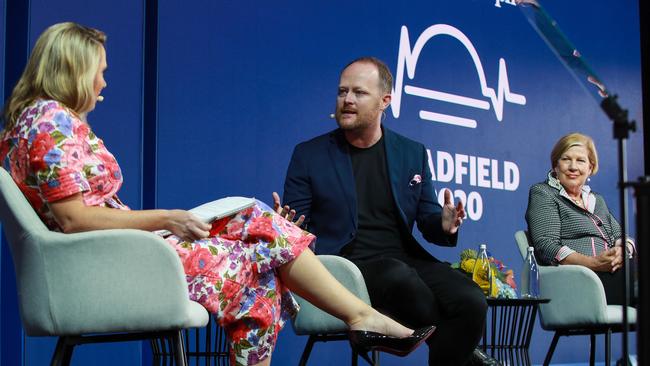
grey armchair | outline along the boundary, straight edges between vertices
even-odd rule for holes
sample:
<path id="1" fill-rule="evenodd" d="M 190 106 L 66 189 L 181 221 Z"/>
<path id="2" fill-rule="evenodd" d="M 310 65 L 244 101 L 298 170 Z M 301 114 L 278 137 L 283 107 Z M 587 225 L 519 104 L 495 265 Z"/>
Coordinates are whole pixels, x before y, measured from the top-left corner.
<path id="1" fill-rule="evenodd" d="M 297 315 L 293 320 L 293 326 L 294 330 L 297 335 L 310 335 L 301 357 L 299 365 L 305 366 L 315 342 L 323 342 L 341 340 L 348 340 L 347 332 L 348 328 L 344 322 L 321 310 L 299 296 L 295 295 L 301 308 Z M 333 276 L 355 295 L 370 305 L 370 301 L 365 282 L 361 273 L 357 267 L 351 262 L 343 257 L 331 255 L 319 255 L 318 258 Z M 352 350 L 352 365 L 357 365 L 358 354 Z M 379 353 L 374 350 L 372 358 L 376 366 L 378 365 Z"/>
<path id="2" fill-rule="evenodd" d="M 605 334 L 605 364 L 610 366 L 611 358 L 611 332 L 622 331 L 622 305 L 607 305 L 604 289 L 600 280 L 593 271 L 583 266 L 575 265 L 562 265 L 560 266 L 539 266 L 540 286 L 540 296 L 552 300 L 546 304 L 541 304 L 539 309 L 541 326 L 545 330 L 556 331 L 544 361 L 544 366 L 549 365 L 556 346 L 560 336 L 585 335 L 590 335 L 590 366 L 595 363 L 595 335 L 600 334 Z M 517 231 L 515 237 L 522 259 L 526 257 L 529 239 L 526 231 Z M 636 309 L 628 306 L 628 319 L 630 324 L 636 324 Z"/>
<path id="3" fill-rule="evenodd" d="M 6 171 L 0 167 L 0 216 L 10 247 L 15 267 L 21 320 L 27 336 L 59 336 L 58 342 L 52 358 L 52 365 L 69 364 L 75 346 L 81 344 L 163 338 L 172 339 L 177 365 L 186 365 L 186 360 L 182 341 L 181 328 L 202 327 L 208 322 L 208 312 L 199 304 L 189 300 L 187 285 L 182 265 L 175 251 L 161 238 L 151 233 L 138 230 L 103 230 L 74 234 L 66 234 L 50 231 L 42 222 Z"/>

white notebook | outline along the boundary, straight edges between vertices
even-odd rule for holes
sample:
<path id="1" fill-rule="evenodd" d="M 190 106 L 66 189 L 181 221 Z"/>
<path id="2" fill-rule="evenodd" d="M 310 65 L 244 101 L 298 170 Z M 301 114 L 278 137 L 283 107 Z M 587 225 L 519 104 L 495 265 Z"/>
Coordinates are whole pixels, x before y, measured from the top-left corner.
<path id="1" fill-rule="evenodd" d="M 255 198 L 235 196 L 230 196 L 209 202 L 188 210 L 190 212 L 206 223 L 212 223 L 212 222 L 222 218 L 227 217 L 253 206 L 256 202 Z M 173 234 L 167 230 L 159 230 L 154 232 L 155 233 L 163 237 Z"/>
<path id="2" fill-rule="evenodd" d="M 215 200 L 201 205 L 191 209 L 189 211 L 205 222 L 210 223 L 216 220 L 229 216 L 253 206 L 255 203 L 255 198 L 232 196 Z"/>

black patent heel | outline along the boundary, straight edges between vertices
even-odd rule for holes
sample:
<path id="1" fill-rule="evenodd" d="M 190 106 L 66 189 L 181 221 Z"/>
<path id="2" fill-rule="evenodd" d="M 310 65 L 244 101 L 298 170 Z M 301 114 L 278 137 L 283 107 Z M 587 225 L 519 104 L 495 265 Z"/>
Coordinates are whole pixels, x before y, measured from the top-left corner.
<path id="1" fill-rule="evenodd" d="M 361 331 L 357 330 L 348 332 L 349 340 L 352 349 L 373 366 L 373 363 L 367 353 L 375 350 L 386 352 L 399 356 L 406 356 L 414 350 L 423 342 L 433 334 L 436 326 L 430 326 L 418 329 L 410 336 L 402 338 L 394 337 L 370 331 Z"/>

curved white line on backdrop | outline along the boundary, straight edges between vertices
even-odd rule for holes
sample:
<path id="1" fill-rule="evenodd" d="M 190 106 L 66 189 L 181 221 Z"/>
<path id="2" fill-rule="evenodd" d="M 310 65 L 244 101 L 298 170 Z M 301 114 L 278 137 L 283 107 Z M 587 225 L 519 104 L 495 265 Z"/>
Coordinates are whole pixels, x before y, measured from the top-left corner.
<path id="1" fill-rule="evenodd" d="M 494 109 L 495 114 L 498 121 L 502 121 L 504 100 L 515 104 L 526 105 L 526 99 L 524 95 L 517 94 L 510 91 L 505 59 L 500 58 L 499 65 L 497 92 L 487 85 L 485 74 L 481 61 L 477 52 L 471 41 L 458 29 L 450 25 L 444 24 L 437 24 L 429 27 L 418 37 L 413 48 L 410 48 L 410 41 L 407 27 L 402 25 L 400 40 L 397 65 L 395 87 L 392 91 L 392 98 L 391 109 L 395 118 L 399 117 L 401 106 L 401 100 L 403 88 L 404 66 L 410 80 L 414 79 L 418 59 L 423 48 L 430 39 L 439 35 L 447 35 L 456 39 L 466 48 L 474 63 L 479 80 L 483 96 L 489 98 Z"/>

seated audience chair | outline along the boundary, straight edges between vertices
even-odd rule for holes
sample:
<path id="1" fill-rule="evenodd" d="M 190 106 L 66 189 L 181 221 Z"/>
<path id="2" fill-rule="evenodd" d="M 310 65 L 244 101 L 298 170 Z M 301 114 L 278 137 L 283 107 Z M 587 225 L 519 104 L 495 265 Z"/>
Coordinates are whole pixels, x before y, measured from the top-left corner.
<path id="1" fill-rule="evenodd" d="M 323 342 L 341 340 L 348 340 L 347 332 L 348 328 L 344 322 L 321 310 L 299 296 L 295 295 L 300 305 L 300 310 L 297 315 L 293 320 L 293 327 L 296 334 L 301 335 L 310 335 L 302 354 L 299 365 L 305 366 L 315 342 Z M 331 255 L 319 255 L 318 258 L 334 277 L 355 295 L 370 305 L 370 301 L 363 277 L 358 268 L 351 262 L 343 257 Z M 371 357 L 376 365 L 378 365 L 379 359 L 379 354 L 376 350 Z M 352 365 L 357 365 L 358 354 L 352 350 Z"/>
<path id="2" fill-rule="evenodd" d="M 605 364 L 610 366 L 611 358 L 611 332 L 621 332 L 623 327 L 622 305 L 607 305 L 604 289 L 600 280 L 593 271 L 583 266 L 575 265 L 545 266 L 539 265 L 540 285 L 540 297 L 551 299 L 549 303 L 540 305 L 539 309 L 541 326 L 544 330 L 556 331 L 544 361 L 544 366 L 549 365 L 554 351 L 560 336 L 585 335 L 590 335 L 590 365 L 594 365 L 595 359 L 596 334 L 605 334 Z M 527 249 L 529 245 L 529 239 L 526 231 L 517 231 L 515 237 L 522 259 L 527 255 Z M 633 330 L 636 323 L 636 309 L 628 306 L 628 318 L 630 326 Z"/>
<path id="3" fill-rule="evenodd" d="M 182 264 L 173 248 L 157 235 L 141 230 L 103 230 L 72 234 L 65 234 L 48 230 L 32 208 L 7 172 L 0 167 L 0 216 L 10 247 L 15 267 L 21 320 L 27 336 L 59 336 L 51 365 L 66 365 L 70 363 L 74 347 L 81 344 L 164 338 L 171 339 L 177 365 L 186 365 L 181 330 L 190 327 L 204 327 L 208 321 L 208 312 L 199 304 L 190 300 Z"/>

